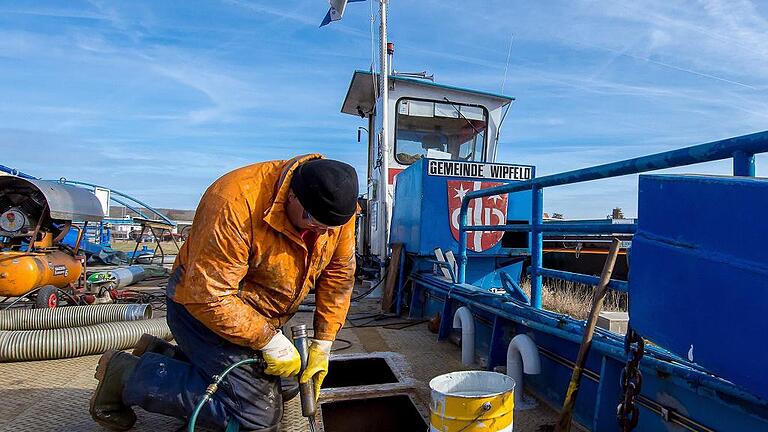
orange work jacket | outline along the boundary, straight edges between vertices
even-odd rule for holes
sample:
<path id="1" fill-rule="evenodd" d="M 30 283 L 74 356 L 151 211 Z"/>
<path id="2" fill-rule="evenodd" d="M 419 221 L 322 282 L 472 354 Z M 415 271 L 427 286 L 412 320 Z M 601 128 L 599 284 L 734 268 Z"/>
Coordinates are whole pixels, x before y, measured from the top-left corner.
<path id="1" fill-rule="evenodd" d="M 259 349 L 265 345 L 282 325 L 295 313 L 311 287 L 315 286 L 316 308 L 314 319 L 314 334 L 316 339 L 333 340 L 345 321 L 354 284 L 355 258 L 355 217 L 341 227 L 333 228 L 319 235 L 309 252 L 299 232 L 288 220 L 285 209 L 292 174 L 300 163 L 323 157 L 317 153 L 288 160 L 258 163 L 235 170 L 218 179 L 206 190 L 197 209 L 188 239 L 182 247 L 173 268 L 182 267 L 180 280 L 168 293 L 171 299 L 183 305 L 197 319 L 220 336 L 238 345 Z"/>

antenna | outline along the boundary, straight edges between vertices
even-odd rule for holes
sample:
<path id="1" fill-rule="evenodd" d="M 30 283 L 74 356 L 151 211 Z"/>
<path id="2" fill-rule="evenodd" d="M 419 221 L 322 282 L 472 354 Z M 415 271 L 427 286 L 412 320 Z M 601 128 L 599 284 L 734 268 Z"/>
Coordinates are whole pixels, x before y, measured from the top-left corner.
<path id="1" fill-rule="evenodd" d="M 511 33 L 509 43 L 507 56 L 504 70 L 504 74 L 500 93 L 502 93 L 503 94 L 506 82 L 509 62 L 510 62 L 512 46 L 514 35 L 514 33 Z"/>

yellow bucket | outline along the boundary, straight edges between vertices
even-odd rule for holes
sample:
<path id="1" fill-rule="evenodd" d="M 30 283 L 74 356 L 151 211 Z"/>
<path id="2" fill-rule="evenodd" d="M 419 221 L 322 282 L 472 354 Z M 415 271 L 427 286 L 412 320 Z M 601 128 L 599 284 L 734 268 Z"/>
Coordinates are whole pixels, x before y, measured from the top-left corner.
<path id="1" fill-rule="evenodd" d="M 461 371 L 438 376 L 430 381 L 431 396 L 430 411 L 430 432 L 511 432 L 513 428 L 514 396 L 515 381 L 504 374 L 482 371 Z"/>

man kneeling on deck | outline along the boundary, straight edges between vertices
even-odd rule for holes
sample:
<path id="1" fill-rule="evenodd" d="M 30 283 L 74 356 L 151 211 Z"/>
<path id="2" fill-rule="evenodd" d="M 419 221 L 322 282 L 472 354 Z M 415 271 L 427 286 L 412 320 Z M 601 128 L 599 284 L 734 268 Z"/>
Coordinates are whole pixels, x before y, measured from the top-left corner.
<path id="1" fill-rule="evenodd" d="M 257 163 L 226 174 L 210 186 L 199 203 L 188 240 L 181 249 L 168 284 L 167 321 L 178 346 L 144 335 L 132 355 L 121 351 L 109 351 L 100 358 L 95 377 L 100 381 L 90 401 L 90 412 L 95 421 L 112 430 L 129 430 L 137 419 L 131 406 L 187 420 L 214 375 L 245 358 L 262 357 L 267 368 L 253 364 L 231 371 L 198 418 L 198 425 L 224 430 L 229 421 L 239 422 L 241 430 L 277 431 L 283 413 L 280 378 L 299 374 L 300 358 L 293 344 L 279 329 L 294 314 L 312 286 L 315 290 L 314 338 L 310 344 L 307 368 L 299 381 L 314 380 L 316 395 L 327 372 L 331 345 L 346 318 L 353 288 L 355 265 L 355 221 L 358 187 L 357 175 L 351 166 L 314 154 L 288 160 Z"/>

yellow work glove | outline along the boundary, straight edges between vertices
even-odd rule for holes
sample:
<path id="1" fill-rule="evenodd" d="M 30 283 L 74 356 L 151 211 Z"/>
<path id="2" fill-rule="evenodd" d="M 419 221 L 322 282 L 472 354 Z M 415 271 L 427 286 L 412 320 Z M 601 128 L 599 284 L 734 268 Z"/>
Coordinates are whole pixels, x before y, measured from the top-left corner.
<path id="1" fill-rule="evenodd" d="M 288 377 L 296 375 L 300 372 L 301 366 L 301 359 L 297 350 L 292 342 L 279 331 L 278 331 L 266 345 L 261 348 L 263 357 L 267 364 L 267 367 L 264 372 L 269 375 L 284 377 Z"/>
<path id="2" fill-rule="evenodd" d="M 306 368 L 300 377 L 299 382 L 303 384 L 313 379 L 315 400 L 317 400 L 319 396 L 322 383 L 328 371 L 332 341 L 318 340 L 312 338 L 309 348 Z"/>

